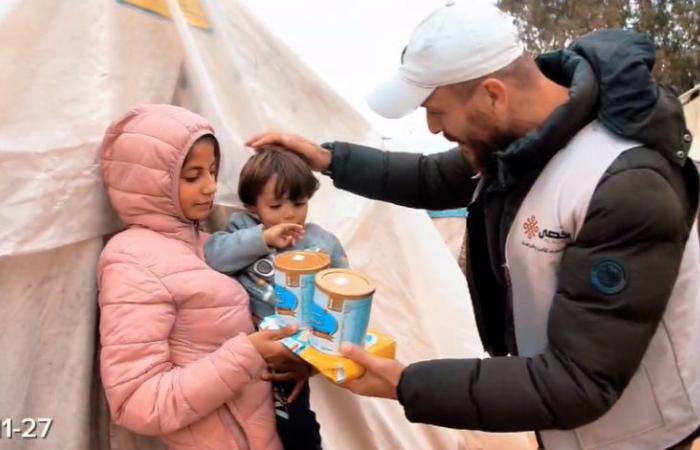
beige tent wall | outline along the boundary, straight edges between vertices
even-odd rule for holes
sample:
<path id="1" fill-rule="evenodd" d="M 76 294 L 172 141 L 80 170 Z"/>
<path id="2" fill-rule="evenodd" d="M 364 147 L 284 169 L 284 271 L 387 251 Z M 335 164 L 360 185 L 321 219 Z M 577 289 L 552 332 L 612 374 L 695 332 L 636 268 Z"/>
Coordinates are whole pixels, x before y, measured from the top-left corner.
<path id="1" fill-rule="evenodd" d="M 112 0 L 94 0 L 77 3 L 46 0 L 20 0 L 0 24 L 0 61 L 4 68 L 0 73 L 0 152 L 2 158 L 2 197 L 0 201 L 0 256 L 47 250 L 104 234 L 115 229 L 116 220 L 109 210 L 101 183 L 95 150 L 108 123 L 132 105 L 143 102 L 171 102 L 182 57 L 179 41 L 171 23 L 120 5 Z"/>
<path id="2" fill-rule="evenodd" d="M 694 88 L 681 96 L 681 100 L 684 104 L 684 111 L 687 125 L 694 138 L 690 152 L 690 156 L 697 161 L 700 161 L 700 84 Z"/>
<path id="3" fill-rule="evenodd" d="M 19 0 L 0 20 L 0 104 L 0 224 L 0 349 L 4 350 L 0 367 L 0 417 L 18 420 L 27 417 L 54 419 L 46 439 L 2 439 L 0 449 L 60 449 L 92 450 L 109 448 L 108 426 L 94 363 L 97 318 L 95 274 L 96 261 L 103 244 L 103 236 L 119 227 L 105 200 L 95 150 L 108 123 L 135 103 L 171 101 L 182 57 L 179 41 L 172 24 L 107 0 L 95 0 L 78 3 L 46 0 Z"/>
<path id="4" fill-rule="evenodd" d="M 102 247 L 102 238 L 96 238 L 38 254 L 17 256 L 0 260 L 0 276 L 2 315 L 0 330 L 0 346 L 3 350 L 0 374 L 0 418 L 14 418 L 16 427 L 22 418 L 53 418 L 53 423 L 46 440 L 20 440 L 16 434 L 11 441 L 4 436 L 0 441 L 1 449 L 21 448 L 25 449 L 70 448 L 80 449 L 97 448 L 97 423 L 92 413 L 93 389 L 93 363 L 96 311 L 94 304 L 96 289 L 91 279 L 94 273 L 98 253 Z"/>

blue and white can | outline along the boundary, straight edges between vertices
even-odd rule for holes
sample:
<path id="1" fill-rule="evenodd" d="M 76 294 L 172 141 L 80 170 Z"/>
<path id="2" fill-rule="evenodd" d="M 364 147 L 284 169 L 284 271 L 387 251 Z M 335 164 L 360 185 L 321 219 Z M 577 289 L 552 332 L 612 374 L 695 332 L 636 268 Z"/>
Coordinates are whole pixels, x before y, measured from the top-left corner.
<path id="1" fill-rule="evenodd" d="M 312 311 L 315 288 L 315 275 L 330 265 L 330 257 L 326 254 L 321 252 L 301 251 L 289 251 L 275 256 L 275 273 L 274 277 L 275 283 L 274 287 L 276 300 L 275 312 L 284 326 L 297 325 L 301 328 L 309 328 L 311 324 Z"/>
<path id="2" fill-rule="evenodd" d="M 327 269 L 316 274 L 315 289 L 311 323 L 312 331 L 310 342 L 313 347 L 324 353 L 332 355 L 340 355 L 340 345 L 344 342 L 350 342 L 359 345 L 364 344 L 370 317 L 373 295 L 375 291 L 374 284 L 363 274 L 347 269 Z"/>

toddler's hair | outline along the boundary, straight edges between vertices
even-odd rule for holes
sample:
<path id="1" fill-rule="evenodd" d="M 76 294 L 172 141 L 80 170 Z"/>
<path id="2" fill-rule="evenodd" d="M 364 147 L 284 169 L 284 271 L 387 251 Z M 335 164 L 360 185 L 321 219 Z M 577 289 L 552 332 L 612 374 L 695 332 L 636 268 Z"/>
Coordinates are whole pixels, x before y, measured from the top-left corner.
<path id="1" fill-rule="evenodd" d="M 269 146 L 251 157 L 241 169 L 238 191 L 239 198 L 246 206 L 253 206 L 268 180 L 276 176 L 275 197 L 282 198 L 286 195 L 292 201 L 298 201 L 312 197 L 319 187 L 319 182 L 314 176 L 309 166 L 302 158 L 291 152 L 274 146 Z"/>

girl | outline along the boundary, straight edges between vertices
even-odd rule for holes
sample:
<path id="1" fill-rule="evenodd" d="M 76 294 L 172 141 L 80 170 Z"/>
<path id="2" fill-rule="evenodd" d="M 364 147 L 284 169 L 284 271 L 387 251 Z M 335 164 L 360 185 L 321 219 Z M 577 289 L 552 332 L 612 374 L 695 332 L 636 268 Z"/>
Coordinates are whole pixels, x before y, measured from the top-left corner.
<path id="1" fill-rule="evenodd" d="M 219 149 L 211 126 L 202 118 L 182 108 L 169 105 L 145 105 L 132 110 L 108 128 L 101 147 L 103 175 L 112 205 L 128 228 L 111 239 L 101 255 L 99 266 L 100 297 L 101 373 L 111 413 L 117 423 L 137 433 L 162 437 L 171 450 L 211 449 L 280 450 L 281 446 L 275 427 L 271 386 L 260 378 L 266 366 L 285 371 L 299 362 L 277 340 L 293 334 L 295 330 L 254 332 L 247 293 L 236 281 L 209 268 L 203 260 L 203 247 L 209 236 L 199 231 L 199 223 L 207 218 L 212 209 L 219 163 Z"/>

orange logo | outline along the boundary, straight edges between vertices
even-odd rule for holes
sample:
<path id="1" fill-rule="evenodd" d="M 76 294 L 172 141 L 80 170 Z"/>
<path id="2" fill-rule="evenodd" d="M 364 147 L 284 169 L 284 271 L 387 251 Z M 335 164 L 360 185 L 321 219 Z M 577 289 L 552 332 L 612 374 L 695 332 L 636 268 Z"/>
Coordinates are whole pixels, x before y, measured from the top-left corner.
<path id="1" fill-rule="evenodd" d="M 537 220 L 534 216 L 530 216 L 523 225 L 523 228 L 527 238 L 531 240 L 534 237 L 539 233 L 539 225 Z"/>

